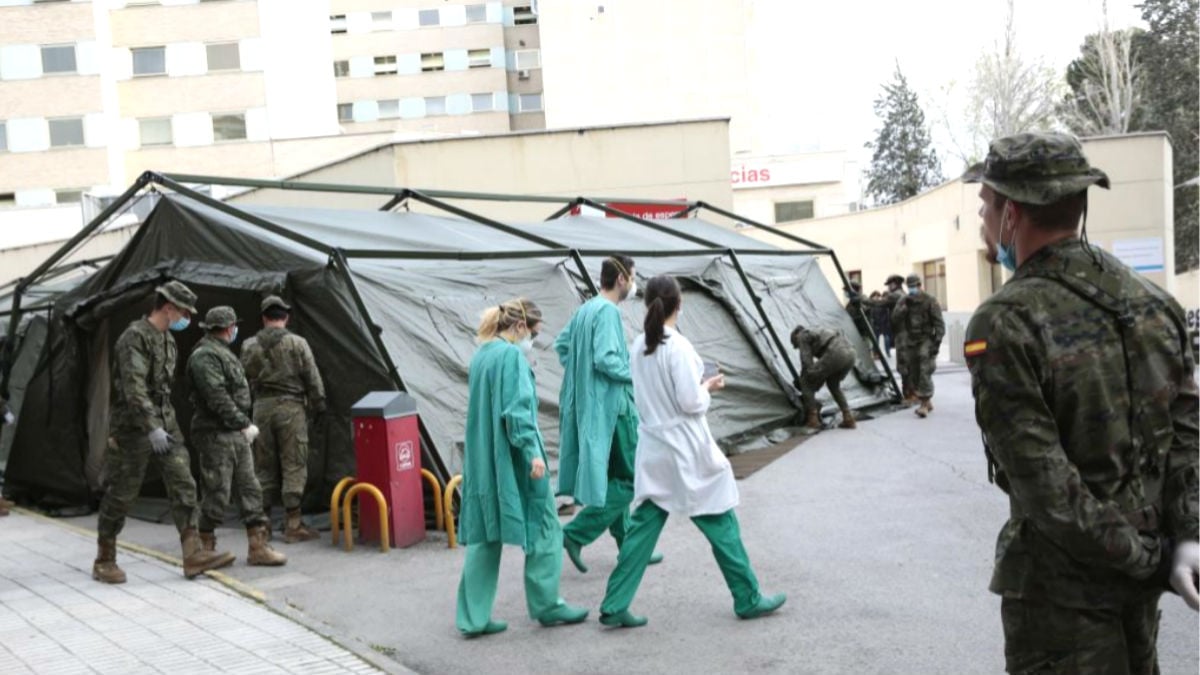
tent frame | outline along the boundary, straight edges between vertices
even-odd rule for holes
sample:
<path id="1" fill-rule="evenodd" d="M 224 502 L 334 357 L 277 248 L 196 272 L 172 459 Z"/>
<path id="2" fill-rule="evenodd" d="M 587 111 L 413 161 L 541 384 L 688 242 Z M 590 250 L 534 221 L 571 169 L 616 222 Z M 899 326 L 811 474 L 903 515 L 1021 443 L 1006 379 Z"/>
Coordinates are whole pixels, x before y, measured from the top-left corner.
<path id="1" fill-rule="evenodd" d="M 776 350 L 794 378 L 800 376 L 797 364 L 771 321 L 740 260 L 740 255 L 830 256 L 847 291 L 851 284 L 835 252 L 830 248 L 736 214 L 703 201 L 661 200 L 638 198 L 602 198 L 504 194 L 239 178 L 146 171 L 123 193 L 31 273 L 17 280 L 14 288 L 5 348 L 6 369 L 0 375 L 0 394 L 7 394 L 16 332 L 23 313 L 42 310 L 45 306 L 22 308 L 22 299 L 33 285 L 58 273 L 56 265 L 104 228 L 112 218 L 144 190 L 170 190 L 213 209 L 328 256 L 329 264 L 348 286 L 358 311 L 368 326 L 373 341 L 392 382 L 401 391 L 408 390 L 383 341 L 380 328 L 374 324 L 351 274 L 351 259 L 469 260 L 562 257 L 570 259 L 589 290 L 595 295 L 600 289 L 586 268 L 583 257 L 612 255 L 615 250 L 580 250 L 500 222 L 451 204 L 445 200 L 488 201 L 555 204 L 561 207 L 546 220 L 555 219 L 584 204 L 607 214 L 697 245 L 697 249 L 664 251 L 619 251 L 639 257 L 668 257 L 718 254 L 729 259 L 751 300 Z M 379 210 L 389 211 L 410 199 L 538 245 L 542 249 L 529 251 L 467 252 L 409 252 L 335 248 L 281 226 L 187 186 L 191 184 L 345 194 L 374 195 L 388 198 Z M 612 202 L 635 205 L 679 206 L 672 219 L 687 218 L 704 209 L 807 247 L 794 250 L 732 248 L 608 206 Z M 894 375 L 875 338 L 871 347 L 883 363 L 896 402 L 902 397 Z M 435 459 L 440 457 L 430 434 L 421 423 L 420 434 Z"/>

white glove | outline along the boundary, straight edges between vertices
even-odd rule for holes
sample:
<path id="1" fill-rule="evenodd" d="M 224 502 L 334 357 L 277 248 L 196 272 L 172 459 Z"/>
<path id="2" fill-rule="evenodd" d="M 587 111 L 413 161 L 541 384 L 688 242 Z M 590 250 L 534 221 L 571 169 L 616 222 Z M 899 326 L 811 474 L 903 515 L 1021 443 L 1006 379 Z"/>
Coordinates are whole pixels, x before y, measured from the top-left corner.
<path id="1" fill-rule="evenodd" d="M 3 417 L 4 424 L 10 425 L 15 422 L 15 417 L 11 411 L 6 411 Z"/>
<path id="2" fill-rule="evenodd" d="M 169 451 L 171 438 L 163 428 L 155 428 L 148 435 L 154 453 L 159 455 L 164 454 Z"/>
<path id="3" fill-rule="evenodd" d="M 256 425 L 252 424 L 242 430 L 242 432 L 248 443 L 253 444 L 255 440 L 259 435 L 260 431 Z"/>
<path id="4" fill-rule="evenodd" d="M 1169 578 L 1171 587 L 1180 595 L 1190 608 L 1200 611 L 1200 592 L 1197 588 L 1197 575 L 1200 571 L 1200 544 L 1195 541 L 1187 541 L 1179 544 L 1175 549 Z"/>

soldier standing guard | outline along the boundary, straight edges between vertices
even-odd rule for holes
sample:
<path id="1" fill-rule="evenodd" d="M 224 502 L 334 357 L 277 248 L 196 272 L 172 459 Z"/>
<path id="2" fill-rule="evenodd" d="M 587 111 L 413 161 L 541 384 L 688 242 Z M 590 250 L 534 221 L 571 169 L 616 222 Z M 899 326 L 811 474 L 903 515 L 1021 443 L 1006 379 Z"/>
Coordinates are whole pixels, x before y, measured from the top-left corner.
<path id="1" fill-rule="evenodd" d="M 256 472 L 263 491 L 263 508 L 269 519 L 270 505 L 281 501 L 287 513 L 284 535 L 285 544 L 315 539 L 319 534 L 304 524 L 301 517 L 301 502 L 307 478 L 309 416 L 321 415 L 326 409 L 325 390 L 311 350 L 306 340 L 288 331 L 291 307 L 278 296 L 268 296 L 260 305 L 264 329 L 243 345 L 242 363 L 254 395 L 253 418 L 261 432 L 254 446 Z"/>
<path id="2" fill-rule="evenodd" d="M 897 362 L 904 384 L 904 390 L 916 396 L 920 403 L 915 415 L 924 418 L 933 410 L 931 401 L 934 391 L 932 375 L 936 367 L 936 357 L 945 333 L 945 327 L 939 302 L 934 296 L 922 290 L 922 283 L 919 275 L 911 274 L 906 279 L 908 294 L 897 302 L 892 319 L 897 351 Z"/>
<path id="3" fill-rule="evenodd" d="M 154 308 L 150 315 L 131 323 L 118 339 L 113 351 L 111 379 L 110 440 L 106 457 L 108 484 L 100 505 L 98 523 L 98 554 L 93 567 L 93 578 L 109 584 L 125 583 L 126 575 L 116 564 L 116 538 L 124 526 L 126 516 L 141 487 L 147 465 L 152 459 L 159 469 L 171 504 L 172 517 L 181 536 L 184 572 L 187 578 L 230 564 L 235 559 L 231 553 L 203 549 L 197 531 L 198 512 L 195 483 L 190 470 L 190 460 L 171 400 L 171 388 L 177 361 L 177 346 L 171 333 L 187 329 L 195 309 L 196 295 L 181 282 L 171 281 L 157 288 Z"/>
<path id="4" fill-rule="evenodd" d="M 285 565 L 287 557 L 273 550 L 267 542 L 267 521 L 262 508 L 261 488 L 255 475 L 250 445 L 260 433 L 249 417 L 251 406 L 250 393 L 241 364 L 230 348 L 237 338 L 237 317 L 232 307 L 219 306 L 209 309 L 200 327 L 207 331 L 188 359 L 187 372 L 192 388 L 193 415 L 191 429 L 193 441 L 199 454 L 204 492 L 200 518 L 200 536 L 205 550 L 215 550 L 216 539 L 215 530 L 223 521 L 231 490 L 236 485 L 241 516 L 246 527 L 249 546 L 248 564 L 270 566 Z"/>

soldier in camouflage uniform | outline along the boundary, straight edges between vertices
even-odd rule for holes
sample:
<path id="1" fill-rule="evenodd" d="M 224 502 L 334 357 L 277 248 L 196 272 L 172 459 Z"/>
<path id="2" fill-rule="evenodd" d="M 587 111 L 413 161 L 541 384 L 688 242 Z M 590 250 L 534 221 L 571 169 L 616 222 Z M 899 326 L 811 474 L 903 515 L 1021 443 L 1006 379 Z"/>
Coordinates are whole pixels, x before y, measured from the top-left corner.
<path id="1" fill-rule="evenodd" d="M 269 296 L 260 303 L 264 328 L 243 346 L 242 361 L 254 394 L 254 421 L 262 432 L 255 445 L 257 474 L 264 492 L 264 505 L 268 513 L 272 503 L 282 501 L 287 513 L 283 541 L 291 543 L 315 539 L 319 534 L 305 525 L 301 518 L 301 501 L 307 478 L 309 415 L 321 415 L 326 407 L 324 387 L 309 345 L 304 339 L 287 331 L 291 308 L 279 296 Z"/>
<path id="2" fill-rule="evenodd" d="M 15 420 L 13 415 L 9 409 L 7 402 L 3 397 L 0 397 L 0 427 L 13 424 Z M 0 496 L 0 516 L 7 516 L 10 510 L 16 504 Z M 12 430 L 4 430 L 10 434 Z"/>
<path id="3" fill-rule="evenodd" d="M 116 538 L 122 529 L 129 509 L 139 493 L 148 462 L 155 461 L 167 491 L 175 524 L 181 536 L 185 577 L 192 578 L 206 571 L 230 564 L 235 558 L 229 553 L 203 550 L 196 528 L 198 516 L 195 484 L 190 469 L 190 460 L 171 400 L 171 385 L 174 379 L 177 360 L 177 346 L 171 333 L 186 329 L 195 310 L 196 295 L 181 282 L 171 281 L 157 288 L 154 309 L 150 315 L 135 321 L 121 334 L 113 350 L 111 373 L 112 390 L 109 424 L 110 437 L 105 461 L 108 484 L 100 505 L 98 521 L 98 554 L 93 567 L 93 578 L 106 583 L 125 583 L 126 575 L 116 564 Z"/>
<path id="4" fill-rule="evenodd" d="M 225 305 L 209 309 L 200 327 L 207 331 L 188 359 L 187 371 L 191 387 L 193 414 L 191 429 L 193 442 L 199 454 L 204 493 L 199 524 L 201 539 L 206 550 L 214 550 L 216 543 L 215 528 L 222 523 L 232 488 L 237 487 L 240 514 L 246 528 L 249 547 L 247 564 L 270 566 L 284 565 L 287 557 L 273 550 L 267 542 L 267 520 L 263 512 L 261 489 L 255 475 L 251 444 L 260 433 L 249 417 L 251 406 L 250 391 L 240 362 L 230 347 L 237 338 L 238 322 L 234 309 Z"/>
<path id="5" fill-rule="evenodd" d="M 1194 610 L 1199 602 L 1195 576 L 1200 565 L 1197 507 L 1198 398 L 1182 309 L 1171 297 L 1111 255 L 1076 236 L 1091 184 L 1108 188 L 1108 176 L 1089 165 L 1077 140 L 1063 134 L 1020 134 L 993 141 L 986 162 L 969 170 L 964 181 L 982 183 L 979 194 L 988 256 L 1015 272 L 1011 280 L 977 309 L 968 326 L 964 349 L 971 374 L 977 415 L 996 482 L 1009 496 L 1011 517 L 1000 533 L 991 590 L 1000 595 L 1007 670 L 1016 673 L 1158 673 L 1156 642 L 1159 598 L 1164 589 L 1174 588 Z"/>
<path id="6" fill-rule="evenodd" d="M 791 343 L 799 350 L 802 372 L 795 384 L 801 393 L 807 417 L 806 426 L 815 430 L 821 429 L 820 408 L 814 395 L 823 385 L 827 387 L 842 413 L 843 420 L 838 426 L 847 429 L 856 429 L 856 422 L 839 384 L 854 366 L 855 352 L 849 340 L 836 329 L 810 328 L 798 325 L 791 334 Z"/>
<path id="7" fill-rule="evenodd" d="M 915 274 L 910 274 L 906 280 L 909 293 L 898 301 L 892 317 L 892 321 L 897 351 L 897 368 L 900 372 L 906 392 L 914 394 L 921 403 L 915 413 L 923 419 L 933 410 L 931 400 L 934 393 L 932 375 L 936 367 L 936 357 L 945 333 L 945 327 L 939 302 L 935 297 L 921 289 L 921 278 Z"/>

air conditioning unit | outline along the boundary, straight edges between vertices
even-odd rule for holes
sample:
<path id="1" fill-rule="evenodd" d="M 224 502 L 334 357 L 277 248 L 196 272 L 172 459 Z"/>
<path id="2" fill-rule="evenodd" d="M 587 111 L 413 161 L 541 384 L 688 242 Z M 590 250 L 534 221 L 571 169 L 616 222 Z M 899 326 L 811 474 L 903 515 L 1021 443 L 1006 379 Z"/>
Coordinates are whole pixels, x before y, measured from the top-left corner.
<path id="1" fill-rule="evenodd" d="M 531 76 L 530 74 L 530 70 L 524 69 L 518 71 L 518 80 L 529 80 Z"/>

